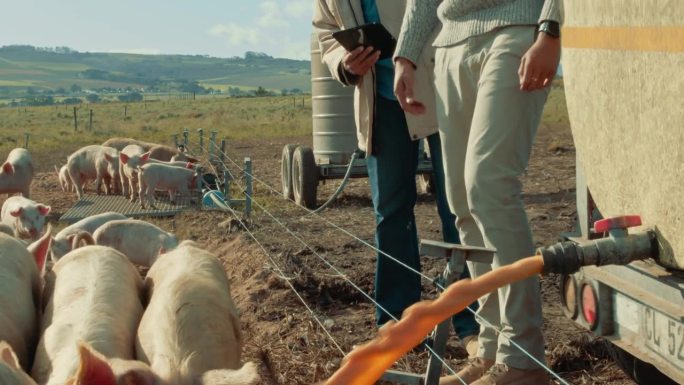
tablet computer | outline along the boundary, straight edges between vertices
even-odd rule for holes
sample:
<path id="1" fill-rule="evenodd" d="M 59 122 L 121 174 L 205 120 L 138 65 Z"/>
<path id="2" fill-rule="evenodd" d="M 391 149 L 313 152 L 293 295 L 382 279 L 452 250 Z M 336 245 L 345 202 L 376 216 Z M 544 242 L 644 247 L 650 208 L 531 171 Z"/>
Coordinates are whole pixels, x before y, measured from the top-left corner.
<path id="1" fill-rule="evenodd" d="M 380 59 L 390 58 L 393 54 L 396 46 L 396 41 L 388 30 L 381 23 L 370 23 L 359 26 L 335 32 L 332 35 L 346 50 L 350 52 L 360 46 L 371 46 L 380 51 Z"/>

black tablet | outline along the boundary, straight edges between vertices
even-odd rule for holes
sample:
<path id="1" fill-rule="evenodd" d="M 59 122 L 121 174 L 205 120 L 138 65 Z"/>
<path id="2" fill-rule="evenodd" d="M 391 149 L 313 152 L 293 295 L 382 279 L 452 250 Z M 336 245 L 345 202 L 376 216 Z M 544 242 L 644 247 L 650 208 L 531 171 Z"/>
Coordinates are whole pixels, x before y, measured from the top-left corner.
<path id="1" fill-rule="evenodd" d="M 380 59 L 388 58 L 392 56 L 396 45 L 396 41 L 388 30 L 381 23 L 370 23 L 359 26 L 335 32 L 331 35 L 348 51 L 352 51 L 360 46 L 371 46 L 381 51 Z"/>

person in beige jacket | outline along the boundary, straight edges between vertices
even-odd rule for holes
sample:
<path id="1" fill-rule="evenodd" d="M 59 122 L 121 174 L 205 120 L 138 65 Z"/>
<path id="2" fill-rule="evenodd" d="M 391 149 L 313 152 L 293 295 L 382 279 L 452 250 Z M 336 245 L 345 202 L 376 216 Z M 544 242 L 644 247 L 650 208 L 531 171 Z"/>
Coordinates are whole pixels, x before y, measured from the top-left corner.
<path id="1" fill-rule="evenodd" d="M 561 0 L 410 0 L 395 54 L 396 68 L 395 91 L 404 110 L 421 114 L 421 96 L 414 90 L 415 65 L 422 60 L 421 52 L 436 47 L 435 79 L 438 117 L 444 157 L 449 203 L 456 216 L 461 238 L 467 246 L 487 246 L 497 250 L 492 264 L 471 263 L 471 272 L 477 277 L 491 270 L 534 254 L 534 244 L 521 197 L 522 189 L 520 178 L 526 167 L 543 108 L 560 59 L 560 24 L 562 20 Z M 541 365 L 545 362 L 539 280 L 535 277 L 502 288 L 480 299 L 479 320 L 481 324 L 478 355 L 456 375 L 442 379 L 441 385 L 467 384 L 480 385 L 540 385 L 549 383 L 548 370 Z M 436 39 L 430 38 L 437 25 L 441 29 Z"/>
<path id="2" fill-rule="evenodd" d="M 417 59 L 415 93 L 426 103 L 423 115 L 406 114 L 401 108 L 393 92 L 394 69 L 391 59 L 377 61 L 380 54 L 371 47 L 360 47 L 350 53 L 332 37 L 333 32 L 372 22 L 380 22 L 396 38 L 399 33 L 406 6 L 406 0 L 314 0 L 313 26 L 321 47 L 322 59 L 328 66 L 333 77 L 345 86 L 355 86 L 355 113 L 359 148 L 365 151 L 376 221 L 376 243 L 378 250 L 375 283 L 375 298 L 379 305 L 376 310 L 376 321 L 379 326 L 394 318 L 400 318 L 403 310 L 421 298 L 421 283 L 419 275 L 382 254 L 387 254 L 416 270 L 420 269 L 417 232 L 413 209 L 416 202 L 416 187 L 415 180 L 418 157 L 419 139 L 426 138 L 430 147 L 436 184 L 438 210 L 443 227 L 443 237 L 446 242 L 460 243 L 454 222 L 455 218 L 449 209 L 445 198 L 444 175 L 434 104 L 433 71 L 434 50 L 428 46 Z M 479 327 L 471 311 L 465 310 L 452 319 L 455 328 L 466 348 L 472 353 L 476 350 Z"/>

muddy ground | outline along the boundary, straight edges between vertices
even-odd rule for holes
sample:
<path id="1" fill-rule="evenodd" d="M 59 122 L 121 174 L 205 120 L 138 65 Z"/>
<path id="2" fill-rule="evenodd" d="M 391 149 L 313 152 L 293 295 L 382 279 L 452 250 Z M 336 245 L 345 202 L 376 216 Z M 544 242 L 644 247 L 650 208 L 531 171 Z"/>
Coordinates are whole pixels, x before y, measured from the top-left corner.
<path id="1" fill-rule="evenodd" d="M 343 353 L 375 336 L 374 309 L 369 301 L 322 261 L 328 261 L 363 290 L 372 295 L 375 252 L 362 242 L 373 243 L 374 222 L 368 185 L 365 179 L 353 180 L 334 204 L 318 216 L 305 214 L 302 209 L 280 197 L 280 156 L 283 146 L 288 143 L 311 144 L 311 136 L 264 141 L 245 140 L 228 143 L 229 153 L 238 164 L 248 155 L 254 161 L 253 174 L 259 179 L 254 185 L 256 200 L 251 218 L 245 219 L 248 232 L 233 215 L 216 211 L 186 212 L 172 219 L 150 219 L 155 223 L 178 234 L 180 238 L 194 239 L 221 257 L 232 282 L 232 294 L 239 307 L 244 338 L 244 359 L 260 363 L 264 384 L 309 385 L 325 379 L 338 367 Z M 555 243 L 562 232 L 572 230 L 576 216 L 574 183 L 575 177 L 575 152 L 568 125 L 545 124 L 540 127 L 529 168 L 524 178 L 524 199 L 537 246 Z M 570 384 L 633 384 L 608 357 L 602 341 L 594 339 L 565 318 L 560 307 L 555 277 L 543 278 L 544 329 L 548 365 Z M 60 192 L 49 159 L 38 156 L 38 162 L 45 171 L 37 175 L 33 187 L 33 199 L 52 205 L 51 220 L 56 221 L 76 200 L 74 195 Z M 420 193 L 416 210 L 420 238 L 442 239 L 433 195 Z M 409 353 L 396 365 L 397 369 L 424 372 L 427 353 Z M 465 353 L 451 337 L 445 359 L 455 370 L 465 362 Z M 443 270 L 444 262 L 425 259 L 423 269 L 428 276 L 435 276 Z M 318 199 L 321 204 L 338 187 L 339 181 L 330 181 L 319 187 Z M 295 289 L 332 336 L 327 335 L 289 285 Z M 424 281 L 425 298 L 433 297 L 436 293 L 429 281 Z M 334 226 L 344 229 L 359 239 L 355 239 Z M 236 169 L 228 160 L 229 168 Z M 65 155 L 74 149 L 65 149 Z"/>

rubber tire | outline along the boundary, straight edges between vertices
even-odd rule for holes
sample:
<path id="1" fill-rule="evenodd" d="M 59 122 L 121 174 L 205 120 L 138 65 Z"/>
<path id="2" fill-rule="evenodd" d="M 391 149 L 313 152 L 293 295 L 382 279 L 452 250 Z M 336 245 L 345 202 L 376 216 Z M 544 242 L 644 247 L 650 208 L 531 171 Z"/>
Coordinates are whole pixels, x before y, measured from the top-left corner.
<path id="1" fill-rule="evenodd" d="M 662 385 L 677 385 L 677 383 L 658 370 L 655 366 L 639 359 L 628 352 L 606 340 L 606 347 L 610 355 L 627 375 L 634 380 L 637 384 L 644 385 L 651 385 L 655 384 Z"/>
<path id="2" fill-rule="evenodd" d="M 310 209 L 314 209 L 316 204 L 319 170 L 315 162 L 313 152 L 309 147 L 303 146 L 298 146 L 294 152 L 292 162 L 292 181 L 294 197 L 295 202 L 300 205 Z"/>
<path id="3" fill-rule="evenodd" d="M 285 199 L 293 200 L 294 199 L 292 183 L 292 160 L 293 154 L 298 145 L 294 144 L 288 144 L 284 146 L 282 151 L 281 162 L 281 172 L 282 194 Z"/>

